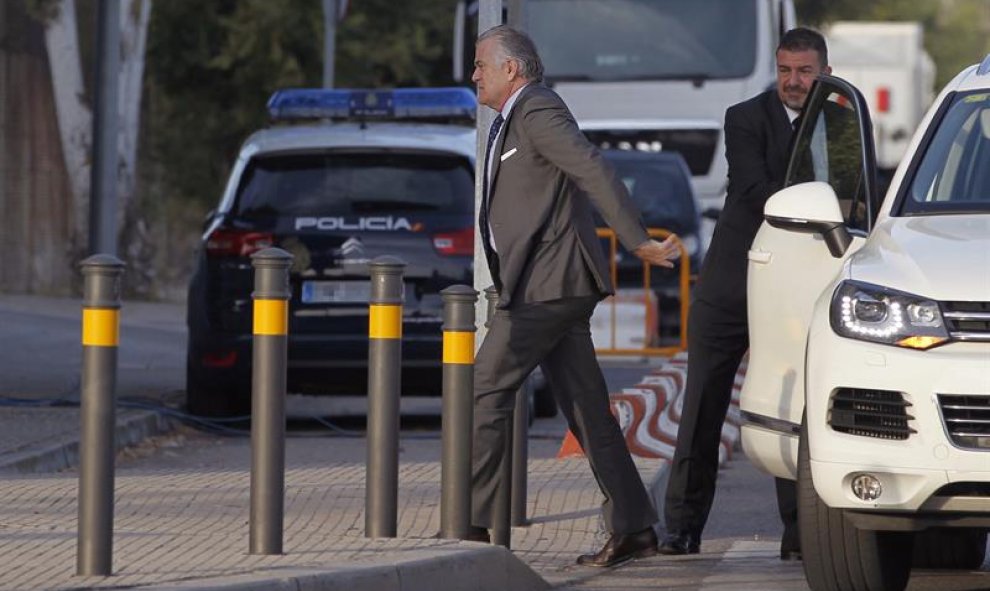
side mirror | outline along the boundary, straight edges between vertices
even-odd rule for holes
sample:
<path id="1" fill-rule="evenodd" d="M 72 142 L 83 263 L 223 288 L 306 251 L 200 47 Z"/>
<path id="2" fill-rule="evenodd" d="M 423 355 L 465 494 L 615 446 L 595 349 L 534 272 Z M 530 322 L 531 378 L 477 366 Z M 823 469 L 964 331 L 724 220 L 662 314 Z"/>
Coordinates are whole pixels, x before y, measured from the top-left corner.
<path id="1" fill-rule="evenodd" d="M 828 183 L 816 181 L 798 184 L 784 189 L 769 197 L 764 209 L 764 217 L 771 226 L 788 231 L 821 235 L 834 258 L 841 258 L 848 249 L 852 239 L 844 221 L 838 200 L 832 187 Z"/>

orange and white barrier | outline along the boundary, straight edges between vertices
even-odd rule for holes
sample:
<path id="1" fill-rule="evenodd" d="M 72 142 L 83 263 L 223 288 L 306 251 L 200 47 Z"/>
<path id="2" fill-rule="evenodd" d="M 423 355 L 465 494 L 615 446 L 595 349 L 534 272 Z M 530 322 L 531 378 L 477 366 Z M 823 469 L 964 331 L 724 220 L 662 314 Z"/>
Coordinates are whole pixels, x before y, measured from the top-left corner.
<path id="1" fill-rule="evenodd" d="M 617 420 L 631 454 L 638 457 L 673 459 L 686 385 L 687 371 L 687 353 L 678 353 L 659 368 L 646 375 L 634 386 L 610 395 L 610 408 Z M 729 458 L 740 436 L 741 414 L 739 410 L 739 399 L 746 370 L 745 360 L 736 375 L 726 419 L 722 429 L 718 463 L 723 464 Z M 582 448 L 569 430 L 558 453 L 557 458 L 583 455 Z"/>

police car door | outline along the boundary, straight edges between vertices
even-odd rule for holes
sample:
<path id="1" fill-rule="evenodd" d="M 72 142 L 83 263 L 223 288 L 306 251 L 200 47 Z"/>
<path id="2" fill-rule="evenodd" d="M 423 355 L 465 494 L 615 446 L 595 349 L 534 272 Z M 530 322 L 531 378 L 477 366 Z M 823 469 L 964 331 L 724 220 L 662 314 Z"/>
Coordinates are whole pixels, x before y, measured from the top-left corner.
<path id="1" fill-rule="evenodd" d="M 879 198 L 877 194 L 872 126 L 864 99 L 857 89 L 840 78 L 823 76 L 813 85 L 792 149 L 784 189 L 769 198 L 765 211 L 766 219 L 755 237 L 748 255 L 748 308 L 750 341 L 749 364 L 740 404 L 746 424 L 743 439 L 744 446 L 753 445 L 754 430 L 780 441 L 768 459 L 765 451 L 750 454 L 766 471 L 787 479 L 796 477 L 797 433 L 804 407 L 804 378 L 805 344 L 814 303 L 841 268 L 844 259 L 861 246 L 872 225 Z M 844 226 L 852 242 L 830 248 L 823 236 L 821 220 L 831 218 L 834 226 Z"/>

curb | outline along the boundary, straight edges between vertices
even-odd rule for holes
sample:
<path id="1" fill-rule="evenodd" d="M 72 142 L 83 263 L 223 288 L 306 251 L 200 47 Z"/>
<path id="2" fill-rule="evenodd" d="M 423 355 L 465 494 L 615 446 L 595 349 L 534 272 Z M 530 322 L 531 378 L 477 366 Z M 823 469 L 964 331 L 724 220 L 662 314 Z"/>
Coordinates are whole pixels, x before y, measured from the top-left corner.
<path id="1" fill-rule="evenodd" d="M 24 474 L 54 472 L 73 468 L 79 464 L 79 440 L 66 438 L 60 442 L 41 444 L 0 456 L 0 473 L 11 474 Z M 176 423 L 158 413 L 145 411 L 128 412 L 126 417 L 118 417 L 115 432 L 115 446 L 117 451 L 140 442 L 152 436 L 161 435 L 174 430 Z"/>
<path id="2" fill-rule="evenodd" d="M 541 591 L 550 589 L 550 585 L 511 552 L 500 546 L 465 543 L 443 551 L 424 552 L 420 556 L 384 564 L 355 567 L 266 571 L 213 579 L 199 579 L 161 586 L 139 587 L 143 591 L 403 591 L 442 589 L 446 591 Z"/>

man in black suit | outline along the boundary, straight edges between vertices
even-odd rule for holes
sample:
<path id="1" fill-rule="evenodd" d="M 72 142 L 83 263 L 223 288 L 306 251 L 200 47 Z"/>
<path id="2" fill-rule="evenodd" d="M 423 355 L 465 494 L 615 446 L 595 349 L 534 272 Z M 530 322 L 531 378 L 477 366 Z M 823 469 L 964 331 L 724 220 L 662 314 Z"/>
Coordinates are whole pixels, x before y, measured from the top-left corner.
<path id="1" fill-rule="evenodd" d="M 591 342 L 590 317 L 599 300 L 612 291 L 607 262 L 596 234 L 592 207 L 598 210 L 626 248 L 645 261 L 670 268 L 679 251 L 676 236 L 661 242 L 650 239 L 623 184 L 599 152 L 584 136 L 560 96 L 542 84 L 542 63 L 531 40 L 524 34 L 504 25 L 482 33 L 477 43 L 474 75 L 479 102 L 498 112 L 488 138 L 479 229 L 500 302 L 475 362 L 475 418 L 471 539 L 487 540 L 504 458 L 505 440 L 510 433 L 515 392 L 533 369 L 540 364 L 565 418 L 587 455 L 604 497 L 604 520 L 612 535 L 600 552 L 579 557 L 578 564 L 602 567 L 657 553 L 657 540 L 653 527 L 658 518 L 609 407 L 607 389 Z"/>
<path id="2" fill-rule="evenodd" d="M 700 552 L 700 537 L 715 495 L 720 437 L 738 367 L 749 346 L 746 295 L 747 252 L 762 222 L 765 201 L 783 186 L 794 123 L 818 74 L 830 74 L 824 37 L 811 29 L 797 28 L 785 33 L 777 49 L 777 87 L 727 109 L 725 119 L 725 139 L 729 181 L 727 196 L 693 294 L 688 333 L 689 364 L 684 404 L 665 500 L 666 535 L 659 552 L 674 555 Z M 784 525 L 780 557 L 785 560 L 800 560 L 800 544 L 797 531 L 796 489 L 793 481 L 776 479 L 779 512 Z"/>

